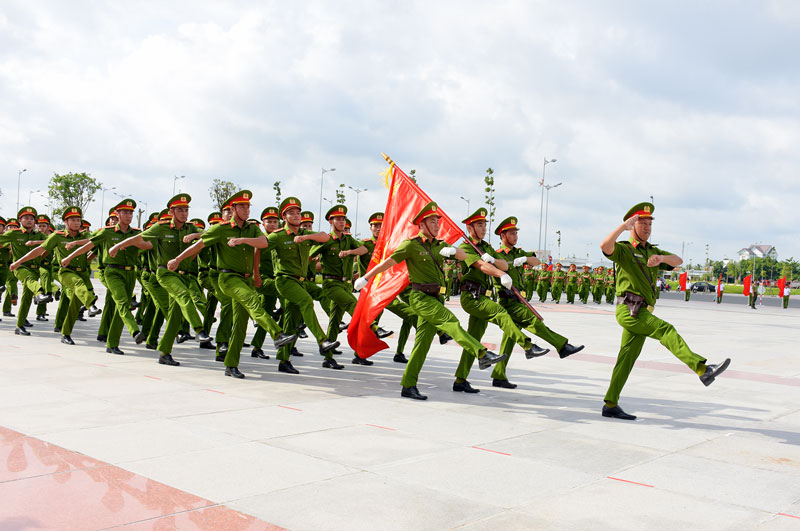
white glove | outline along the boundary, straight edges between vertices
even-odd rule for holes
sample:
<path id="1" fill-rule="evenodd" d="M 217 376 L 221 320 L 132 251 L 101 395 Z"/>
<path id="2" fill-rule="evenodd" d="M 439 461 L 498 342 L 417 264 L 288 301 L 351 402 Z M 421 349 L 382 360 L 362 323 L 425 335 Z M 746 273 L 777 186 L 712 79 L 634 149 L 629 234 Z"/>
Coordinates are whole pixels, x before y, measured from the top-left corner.
<path id="1" fill-rule="evenodd" d="M 527 262 L 528 257 L 521 257 L 514 259 L 513 264 L 514 267 L 519 267 L 523 265 Z"/>
<path id="2" fill-rule="evenodd" d="M 507 274 L 504 274 L 504 275 L 500 277 L 500 281 L 503 287 L 510 290 L 513 286 L 513 281 L 511 277 Z"/>
<path id="3" fill-rule="evenodd" d="M 457 248 L 453 247 L 443 247 L 439 252 L 439 254 L 443 256 L 448 258 L 453 256 L 457 253 Z"/>
<path id="4" fill-rule="evenodd" d="M 364 288 L 365 288 L 368 282 L 364 277 L 359 277 L 354 283 L 354 287 L 355 291 L 360 291 Z"/>
<path id="5" fill-rule="evenodd" d="M 481 260 L 485 262 L 490 264 L 494 264 L 495 263 L 495 259 L 490 255 L 488 253 L 484 253 L 481 257 Z"/>

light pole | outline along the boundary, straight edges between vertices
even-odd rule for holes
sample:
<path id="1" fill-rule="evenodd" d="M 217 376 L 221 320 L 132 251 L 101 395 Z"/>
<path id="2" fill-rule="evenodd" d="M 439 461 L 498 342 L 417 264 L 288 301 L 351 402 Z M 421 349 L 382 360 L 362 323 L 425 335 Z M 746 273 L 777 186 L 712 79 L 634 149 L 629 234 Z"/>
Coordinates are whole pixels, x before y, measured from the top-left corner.
<path id="1" fill-rule="evenodd" d="M 177 176 L 175 174 L 173 182 L 173 197 L 175 194 L 175 189 L 177 180 L 186 178 L 185 177 L 185 175 Z"/>
<path id="2" fill-rule="evenodd" d="M 27 169 L 23 169 L 18 171 L 18 181 L 17 202 L 17 213 L 19 210 L 19 201 L 20 189 L 21 175 L 22 173 L 27 171 Z"/>
<path id="3" fill-rule="evenodd" d="M 545 219 L 545 233 L 544 242 L 545 250 L 546 252 L 547 240 L 547 228 L 549 213 L 549 193 L 550 189 L 555 188 L 563 184 L 564 183 L 560 182 L 554 185 L 543 185 L 547 190 L 547 195 Z"/>
<path id="4" fill-rule="evenodd" d="M 356 219 L 354 223 L 355 225 L 354 229 L 354 233 L 357 238 L 358 234 L 357 228 L 358 224 L 358 209 L 360 193 L 361 193 L 368 190 L 366 189 L 359 189 L 348 185 L 348 189 L 349 188 L 354 191 L 357 195 L 356 208 Z"/>
<path id="5" fill-rule="evenodd" d="M 468 217 L 471 213 L 470 206 L 470 199 L 469 199 L 462 196 L 459 197 L 467 203 L 467 215 Z"/>
<path id="6" fill-rule="evenodd" d="M 324 173 L 336 171 L 336 168 L 327 169 L 323 168 L 321 169 L 320 192 L 320 197 L 318 217 L 318 231 L 321 231 L 321 223 L 322 215 L 321 217 L 322 204 L 323 196 L 322 198 L 323 191 Z"/>
<path id="7" fill-rule="evenodd" d="M 101 199 L 101 227 L 105 225 L 105 220 L 102 216 L 105 216 L 104 203 L 104 196 L 105 192 L 111 190 L 115 190 L 116 188 L 117 187 L 113 187 L 109 188 L 103 188 L 102 190 Z"/>
<path id="8" fill-rule="evenodd" d="M 31 205 L 32 195 L 32 194 L 41 192 L 41 190 L 37 190 L 33 191 L 34 190 L 30 191 L 29 192 L 29 198 L 28 205 Z"/>
<path id="9" fill-rule="evenodd" d="M 542 250 L 542 237 L 541 239 L 542 231 L 542 217 L 544 202 L 544 193 L 545 169 L 547 164 L 551 163 L 555 163 L 558 159 L 551 159 L 549 160 L 545 157 L 543 160 L 543 166 L 542 179 L 539 184 L 542 189 L 541 199 L 540 204 L 540 217 L 539 230 L 538 251 Z"/>

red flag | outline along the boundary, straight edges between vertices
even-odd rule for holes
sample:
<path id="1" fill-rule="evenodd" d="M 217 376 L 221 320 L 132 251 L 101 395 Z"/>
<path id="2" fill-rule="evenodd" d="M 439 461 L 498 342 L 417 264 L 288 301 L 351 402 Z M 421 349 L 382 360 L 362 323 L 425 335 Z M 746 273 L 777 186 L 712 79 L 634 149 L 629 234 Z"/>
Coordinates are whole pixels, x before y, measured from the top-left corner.
<path id="1" fill-rule="evenodd" d="M 403 241 L 417 236 L 420 228 L 412 223 L 414 216 L 432 199 L 398 167 L 391 161 L 391 175 L 388 198 L 385 210 L 382 228 L 369 265 L 368 270 L 389 257 Z M 403 262 L 376 276 L 361 292 L 348 329 L 348 343 L 360 358 L 366 358 L 389 346 L 377 337 L 370 327 L 378 315 L 408 284 L 407 265 Z M 440 230 L 437 238 L 452 244 L 462 237 L 463 233 L 456 223 L 441 210 Z"/>
<path id="2" fill-rule="evenodd" d="M 743 278 L 743 294 L 744 296 L 748 296 L 750 295 L 751 283 L 752 275 L 749 275 Z"/>
<path id="3" fill-rule="evenodd" d="M 549 271 L 553 271 L 553 267 L 554 268 L 553 264 L 550 264 L 547 269 Z"/>
<path id="4" fill-rule="evenodd" d="M 777 283 L 779 290 L 779 296 L 782 297 L 784 296 L 784 291 L 786 284 L 786 277 L 783 277 L 777 281 Z"/>
<path id="5" fill-rule="evenodd" d="M 722 274 L 720 274 L 718 281 L 717 287 L 716 291 L 718 296 L 719 296 L 721 292 Z"/>
<path id="6" fill-rule="evenodd" d="M 685 271 L 680 274 L 679 280 L 680 290 L 681 291 L 686 291 L 687 287 L 687 281 L 688 273 Z"/>

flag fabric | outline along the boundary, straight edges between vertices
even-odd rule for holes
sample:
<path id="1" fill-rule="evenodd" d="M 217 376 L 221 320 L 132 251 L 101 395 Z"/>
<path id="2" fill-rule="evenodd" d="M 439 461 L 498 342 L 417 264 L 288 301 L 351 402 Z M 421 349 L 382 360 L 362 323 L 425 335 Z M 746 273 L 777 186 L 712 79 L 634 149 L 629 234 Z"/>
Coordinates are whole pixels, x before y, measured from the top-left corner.
<path id="1" fill-rule="evenodd" d="M 786 277 L 783 277 L 777 281 L 777 283 L 779 290 L 780 297 L 784 297 L 785 296 L 784 292 L 786 285 Z"/>
<path id="2" fill-rule="evenodd" d="M 718 282 L 716 290 L 716 291 L 718 298 L 721 292 L 722 275 L 721 273 L 718 279 Z"/>
<path id="3" fill-rule="evenodd" d="M 743 278 L 743 294 L 744 296 L 748 296 L 750 295 L 751 285 L 752 275 L 749 275 Z"/>
<path id="4" fill-rule="evenodd" d="M 680 274 L 679 280 L 680 290 L 681 291 L 686 291 L 687 287 L 687 281 L 688 273 L 685 271 Z"/>
<path id="5" fill-rule="evenodd" d="M 368 267 L 368 271 L 391 255 L 402 242 L 418 235 L 420 228 L 412 223 L 413 218 L 425 205 L 431 201 L 430 197 L 395 164 L 390 161 L 389 180 L 389 194 L 384 212 L 383 225 L 370 262 Z M 398 264 L 378 275 L 361 291 L 348 330 L 348 343 L 359 357 L 366 358 L 388 347 L 388 345 L 377 337 L 370 326 L 383 309 L 402 292 L 408 284 L 408 273 L 406 263 Z M 464 234 L 458 225 L 440 209 L 441 218 L 438 239 L 454 244 Z"/>

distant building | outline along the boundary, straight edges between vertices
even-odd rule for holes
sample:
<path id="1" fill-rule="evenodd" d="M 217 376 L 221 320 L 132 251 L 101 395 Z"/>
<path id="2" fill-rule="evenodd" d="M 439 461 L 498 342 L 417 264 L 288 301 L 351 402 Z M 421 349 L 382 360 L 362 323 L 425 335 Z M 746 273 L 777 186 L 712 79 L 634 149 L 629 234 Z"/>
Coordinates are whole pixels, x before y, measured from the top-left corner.
<path id="1" fill-rule="evenodd" d="M 777 250 L 772 245 L 764 244 L 754 244 L 742 249 L 737 253 L 740 261 L 752 260 L 754 257 L 761 258 L 769 257 L 778 260 Z"/>

